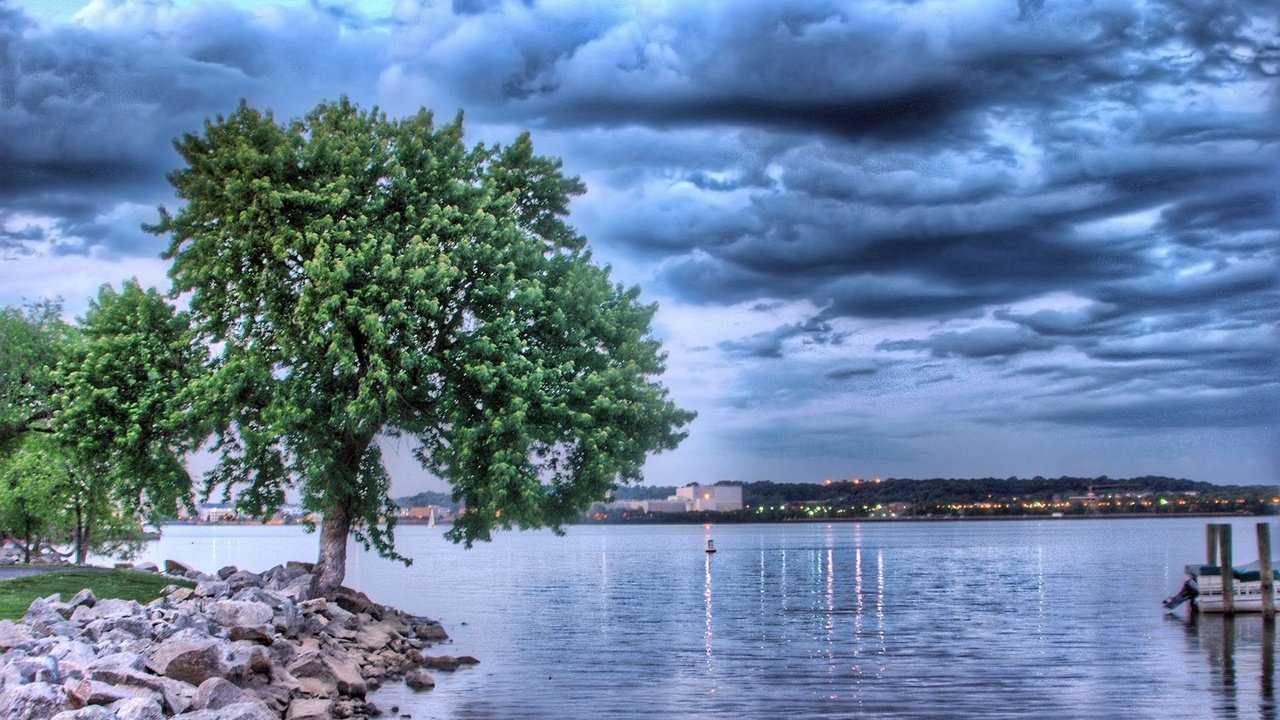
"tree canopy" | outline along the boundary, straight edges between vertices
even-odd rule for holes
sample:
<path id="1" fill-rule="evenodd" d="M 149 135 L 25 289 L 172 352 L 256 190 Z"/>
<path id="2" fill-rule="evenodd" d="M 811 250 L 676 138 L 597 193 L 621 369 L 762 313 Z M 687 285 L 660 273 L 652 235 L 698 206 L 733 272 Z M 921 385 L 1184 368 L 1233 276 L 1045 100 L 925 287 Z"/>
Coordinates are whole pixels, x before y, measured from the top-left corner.
<path id="1" fill-rule="evenodd" d="M 120 291 L 104 285 L 83 320 L 73 326 L 60 318 L 61 304 L 49 301 L 20 310 L 7 309 L 0 320 L 0 383 L 6 389 L 1 413 L 7 441 L 0 448 L 0 528 L 27 538 L 28 545 L 36 539 L 70 540 L 78 563 L 90 552 L 128 551 L 141 536 L 143 519 L 173 515 L 179 503 L 191 505 L 191 481 L 182 459 L 203 434 L 199 425 L 188 424 L 199 415 L 187 411 L 207 352 L 194 340 L 184 316 L 176 312 L 156 290 L 143 290 L 135 279 L 124 283 Z"/>
<path id="2" fill-rule="evenodd" d="M 585 191 L 579 180 L 562 175 L 560 161 L 536 155 L 527 133 L 506 146 L 464 145 L 462 117 L 438 127 L 427 110 L 397 121 L 341 99 L 285 124 L 245 104 L 175 143 L 186 165 L 169 176 L 185 205 L 174 216 L 163 211 L 155 231 L 169 234 L 174 293 L 187 293 L 198 337 L 216 348 L 201 410 L 213 423 L 219 460 L 207 479 L 251 512 L 262 513 L 282 503 L 287 488 L 299 487 L 306 508 L 324 513 L 316 592 L 331 593 L 344 576 L 347 534 L 393 558 L 394 505 L 377 438 L 409 435 L 423 468 L 452 483 L 454 498 L 467 506 L 448 536 L 459 543 L 487 540 L 493 527 L 558 527 L 621 482 L 638 480 L 647 454 L 676 447 L 693 415 L 676 407 L 658 380 L 666 360 L 649 329 L 655 306 L 641 303 L 638 289 L 615 285 L 565 218 L 570 198 Z"/>

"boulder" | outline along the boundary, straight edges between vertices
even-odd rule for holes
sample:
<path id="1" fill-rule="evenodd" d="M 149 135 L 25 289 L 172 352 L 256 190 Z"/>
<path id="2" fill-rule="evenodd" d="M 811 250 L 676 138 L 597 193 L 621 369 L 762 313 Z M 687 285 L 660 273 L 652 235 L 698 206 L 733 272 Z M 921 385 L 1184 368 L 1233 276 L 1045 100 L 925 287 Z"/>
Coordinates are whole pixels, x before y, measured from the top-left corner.
<path id="1" fill-rule="evenodd" d="M 162 641 L 150 649 L 145 656 L 146 667 L 157 674 L 197 686 L 211 677 L 220 677 L 224 675 L 222 663 L 222 644 L 215 639 L 185 629 Z"/>
<path id="2" fill-rule="evenodd" d="M 33 646 L 36 638 L 28 626 L 8 620 L 0 620 L 0 651 L 11 649 L 29 650 Z"/>
<path id="3" fill-rule="evenodd" d="M 84 588 L 69 600 L 67 604 L 73 611 L 77 608 L 82 606 L 93 607 L 98 601 L 95 595 L 91 589 Z"/>
<path id="4" fill-rule="evenodd" d="M 217 709 L 243 702 L 248 700 L 244 691 L 224 678 L 214 677 L 203 682 L 197 689 L 191 707 L 196 710 Z"/>
<path id="5" fill-rule="evenodd" d="M 164 716 L 162 708 L 158 702 L 144 698 L 131 698 L 112 705 L 117 716 L 121 720 L 163 720 Z"/>
<path id="6" fill-rule="evenodd" d="M 418 691 L 430 689 L 434 688 L 435 682 L 433 678 L 423 670 L 415 669 L 407 673 L 405 677 L 405 684 L 413 690 Z"/>
<path id="7" fill-rule="evenodd" d="M 350 658 L 316 652 L 307 652 L 292 662 L 286 669 L 306 685 L 306 680 L 316 680 L 336 689 L 338 693 L 363 698 L 367 692 L 367 687 L 360 673 L 359 667 Z"/>
<path id="8" fill-rule="evenodd" d="M 180 720 L 279 720 L 277 715 L 260 703 L 252 702 L 243 702 L 216 709 L 199 710 L 183 714 Z"/>
<path id="9" fill-rule="evenodd" d="M 212 615 L 212 621 L 225 627 L 270 625 L 274 617 L 273 607 L 261 602 L 249 602 L 233 600 L 220 600 L 213 604 Z"/>
<path id="10" fill-rule="evenodd" d="M 105 707 L 96 705 L 82 708 L 75 710 L 66 710 L 57 714 L 52 716 L 51 720 L 118 720 L 119 716 L 117 714 Z"/>
<path id="11" fill-rule="evenodd" d="M 317 698 L 313 699 L 299 699 L 291 702 L 285 715 L 285 720 L 331 720 L 332 714 L 333 701 L 328 699 Z"/>
<path id="12" fill-rule="evenodd" d="M 174 714 L 182 712 L 190 706 L 196 689 L 192 684 L 173 678 L 154 675 L 127 667 L 93 668 L 89 673 L 90 679 L 114 686 L 118 690 L 128 692 L 132 689 L 149 692 L 134 694 L 158 698 L 167 712 Z"/>
<path id="13" fill-rule="evenodd" d="M 193 593 L 198 597 L 219 598 L 227 598 L 230 594 L 230 587 L 226 582 L 219 580 L 211 580 L 203 579 L 198 581 Z"/>
<path id="14" fill-rule="evenodd" d="M 449 636 L 439 623 L 423 623 L 413 625 L 413 632 L 418 638 L 432 642 L 449 640 Z"/>
<path id="15" fill-rule="evenodd" d="M 92 607 L 95 616 L 103 618 L 136 616 L 143 614 L 143 607 L 137 601 L 111 598 L 97 601 Z"/>
<path id="16" fill-rule="evenodd" d="M 7 720 L 46 720 L 64 709 L 66 705 L 65 691 L 61 687 L 43 682 L 7 687 L 0 694 L 0 718 Z"/>
<path id="17" fill-rule="evenodd" d="M 24 624 L 31 625 L 40 622 L 48 626 L 63 622 L 70 615 L 64 616 L 54 606 L 62 606 L 56 595 L 49 598 L 38 598 L 32 601 L 22 619 Z"/>
<path id="18" fill-rule="evenodd" d="M 401 635 L 392 628 L 390 623 L 383 622 L 372 625 L 366 626 L 358 630 L 357 634 L 354 640 L 357 646 L 366 650 L 379 650 L 388 646 L 392 640 L 399 639 Z"/>
<path id="19" fill-rule="evenodd" d="M 271 644 L 275 636 L 275 628 L 270 625 L 259 625 L 257 626 L 237 626 L 230 628 L 228 638 L 233 641 L 245 641 L 267 645 Z"/>
<path id="20" fill-rule="evenodd" d="M 147 561 L 137 565 L 133 568 L 135 571 L 153 573 L 159 572 L 159 568 L 156 563 Z"/>
<path id="21" fill-rule="evenodd" d="M 169 575 L 182 576 L 194 571 L 194 568 L 175 560 L 167 559 L 164 563 L 164 572 Z"/>

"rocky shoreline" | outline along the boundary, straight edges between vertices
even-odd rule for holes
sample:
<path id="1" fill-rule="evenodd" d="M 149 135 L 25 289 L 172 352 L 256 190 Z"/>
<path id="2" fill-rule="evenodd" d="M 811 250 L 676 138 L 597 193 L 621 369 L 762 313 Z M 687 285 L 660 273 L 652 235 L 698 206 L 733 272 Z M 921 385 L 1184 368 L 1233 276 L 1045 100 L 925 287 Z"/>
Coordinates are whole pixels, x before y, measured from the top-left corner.
<path id="1" fill-rule="evenodd" d="M 163 572 L 196 582 L 194 588 L 173 585 L 150 604 L 114 599 L 97 599 L 88 589 L 65 601 L 56 595 L 34 601 L 21 621 L 0 621 L 0 716 L 8 720 L 160 720 L 173 717 L 189 720 L 302 720 L 359 719 L 380 716 L 383 711 L 365 699 L 367 692 L 388 681 L 401 681 L 418 691 L 435 685 L 427 670 L 449 671 L 477 663 L 473 657 L 433 656 L 424 651 L 449 637 L 438 622 L 375 603 L 364 594 L 344 587 L 331 599 L 308 597 L 313 565 L 294 561 L 259 574 L 228 567 L 211 576 L 170 560 Z"/>

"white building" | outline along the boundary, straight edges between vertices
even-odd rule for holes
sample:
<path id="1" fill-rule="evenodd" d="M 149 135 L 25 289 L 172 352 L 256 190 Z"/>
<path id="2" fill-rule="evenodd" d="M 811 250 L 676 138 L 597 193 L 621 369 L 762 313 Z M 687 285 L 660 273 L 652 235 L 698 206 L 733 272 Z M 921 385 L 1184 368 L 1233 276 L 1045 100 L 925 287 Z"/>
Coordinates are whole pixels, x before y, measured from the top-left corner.
<path id="1" fill-rule="evenodd" d="M 668 500 L 684 501 L 686 505 L 686 511 L 705 511 L 726 512 L 744 509 L 742 486 L 730 485 L 700 486 L 696 483 L 677 489 L 675 496 Z"/>

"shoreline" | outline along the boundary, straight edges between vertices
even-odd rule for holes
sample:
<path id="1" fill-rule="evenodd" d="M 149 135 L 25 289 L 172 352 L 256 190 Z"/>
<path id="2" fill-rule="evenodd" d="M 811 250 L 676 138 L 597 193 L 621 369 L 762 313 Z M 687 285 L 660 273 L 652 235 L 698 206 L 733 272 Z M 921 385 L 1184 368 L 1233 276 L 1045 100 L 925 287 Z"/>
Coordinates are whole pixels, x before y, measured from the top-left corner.
<path id="1" fill-rule="evenodd" d="M 39 718 L 96 706 L 116 717 L 139 718 L 180 717 L 195 720 L 261 720 L 377 717 L 383 713 L 366 696 L 389 682 L 402 682 L 413 691 L 430 690 L 436 682 L 425 670 L 452 671 L 480 662 L 470 656 L 428 655 L 427 649 L 450 638 L 438 621 L 374 602 L 363 593 L 344 586 L 331 598 L 310 598 L 312 563 L 292 561 L 258 574 L 229 566 L 209 575 L 170 559 L 156 575 L 194 581 L 195 588 L 170 585 L 159 598 L 144 606 L 133 600 L 99 599 L 87 588 L 65 602 L 59 595 L 36 599 L 19 621 L 0 620 L 0 717 L 39 707 Z M 48 565 L 21 574 L 64 569 L 69 566 Z"/>

